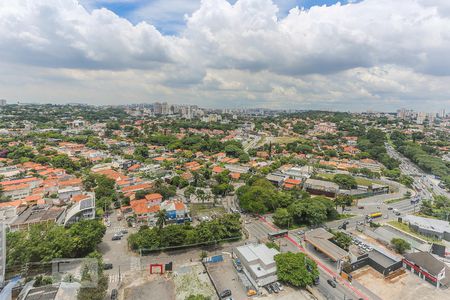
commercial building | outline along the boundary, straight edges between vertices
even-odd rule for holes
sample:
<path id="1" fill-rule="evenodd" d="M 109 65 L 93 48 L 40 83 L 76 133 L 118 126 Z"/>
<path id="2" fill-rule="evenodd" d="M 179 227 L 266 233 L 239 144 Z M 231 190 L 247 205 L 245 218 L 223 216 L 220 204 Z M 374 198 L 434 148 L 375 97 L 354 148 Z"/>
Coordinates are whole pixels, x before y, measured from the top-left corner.
<path id="1" fill-rule="evenodd" d="M 423 235 L 438 239 L 439 240 L 443 239 L 450 242 L 450 226 L 449 222 L 428 218 L 411 215 L 407 215 L 402 218 L 403 223 L 407 223 L 411 229 Z"/>
<path id="2" fill-rule="evenodd" d="M 335 262 L 338 262 L 347 258 L 349 254 L 348 252 L 338 246 L 329 240 L 334 237 L 334 235 L 322 228 L 318 228 L 313 230 L 307 231 L 305 234 L 305 241 L 311 245 L 316 249 L 328 257 Z"/>
<path id="3" fill-rule="evenodd" d="M 233 254 L 240 262 L 243 268 L 243 271 L 255 287 L 261 287 L 279 280 L 276 274 L 277 269 L 275 259 L 274 261 L 274 256 L 280 253 L 275 249 L 269 248 L 263 244 L 250 244 L 238 247 L 233 250 Z"/>
<path id="4" fill-rule="evenodd" d="M 47 205 L 34 205 L 36 206 L 29 207 L 20 214 L 10 225 L 11 231 L 22 230 L 28 230 L 30 226 L 36 224 L 51 223 L 62 224 L 64 220 L 65 214 L 65 208 L 52 207 Z"/>
<path id="5" fill-rule="evenodd" d="M 304 189 L 310 193 L 312 194 L 319 195 L 323 195 L 331 197 L 335 197 L 339 191 L 339 186 L 335 183 L 327 181 L 312 179 L 307 179 L 304 184 Z"/>
<path id="6" fill-rule="evenodd" d="M 68 210 L 64 221 L 64 225 L 69 225 L 77 222 L 83 220 L 90 220 L 95 218 L 95 193 L 88 193 L 85 198 L 79 201 L 75 202 L 73 206 Z"/>
<path id="7" fill-rule="evenodd" d="M 417 275 L 422 279 L 438 287 L 439 287 L 443 284 L 447 285 L 449 280 L 446 277 L 446 270 L 448 273 L 449 268 L 442 262 L 437 259 L 431 254 L 427 252 L 417 252 L 413 253 L 408 253 L 404 255 L 403 263 L 403 267 Z"/>

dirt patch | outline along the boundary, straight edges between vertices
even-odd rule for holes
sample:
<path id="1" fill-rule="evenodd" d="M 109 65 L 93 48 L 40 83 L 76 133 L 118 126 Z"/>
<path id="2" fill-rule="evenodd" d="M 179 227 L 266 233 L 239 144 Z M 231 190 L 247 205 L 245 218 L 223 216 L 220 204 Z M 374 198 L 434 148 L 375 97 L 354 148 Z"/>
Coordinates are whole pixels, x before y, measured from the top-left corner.
<path id="1" fill-rule="evenodd" d="M 190 295 L 199 294 L 211 297 L 212 300 L 217 298 L 215 291 L 203 266 L 201 263 L 194 263 L 189 265 L 186 265 L 176 270 L 173 274 L 173 280 L 175 284 L 176 294 L 176 300 L 184 300 Z"/>
<path id="2" fill-rule="evenodd" d="M 145 273 L 141 273 L 141 276 L 136 276 L 136 275 L 125 278 L 123 286 L 123 291 L 121 299 L 125 300 L 129 299 L 138 300 L 148 300 L 150 294 L 152 299 L 160 299 L 175 300 L 175 286 L 172 280 L 166 276 L 156 275 L 150 275 Z"/>
<path id="3" fill-rule="evenodd" d="M 403 269 L 396 271 L 387 278 L 370 267 L 367 266 L 352 273 L 353 278 L 372 292 L 382 299 L 390 300 L 393 299 L 399 300 L 422 299 L 448 299 L 450 291 L 449 290 L 437 289 L 432 285 L 422 280 L 417 276 Z"/>

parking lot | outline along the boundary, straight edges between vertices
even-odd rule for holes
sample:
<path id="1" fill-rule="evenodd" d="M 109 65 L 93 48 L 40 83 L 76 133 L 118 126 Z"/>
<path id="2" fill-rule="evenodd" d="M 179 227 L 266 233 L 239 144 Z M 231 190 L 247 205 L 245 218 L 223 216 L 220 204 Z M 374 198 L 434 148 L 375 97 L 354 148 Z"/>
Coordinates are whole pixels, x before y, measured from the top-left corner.
<path id="1" fill-rule="evenodd" d="M 223 255 L 224 261 L 215 263 L 211 263 L 207 264 L 207 268 L 212 279 L 219 293 L 227 289 L 231 290 L 233 299 L 247 299 L 247 291 L 238 275 L 237 271 L 233 265 L 231 258 L 229 256 Z"/>

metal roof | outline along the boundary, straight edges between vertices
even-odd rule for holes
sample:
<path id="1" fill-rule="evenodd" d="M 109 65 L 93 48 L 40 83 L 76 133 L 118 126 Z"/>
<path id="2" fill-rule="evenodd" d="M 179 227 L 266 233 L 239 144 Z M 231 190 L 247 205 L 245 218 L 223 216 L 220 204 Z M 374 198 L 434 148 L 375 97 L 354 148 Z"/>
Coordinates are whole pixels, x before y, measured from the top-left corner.
<path id="1" fill-rule="evenodd" d="M 329 257 L 335 261 L 340 260 L 348 256 L 348 252 L 334 244 L 330 240 L 334 235 L 322 228 L 318 228 L 313 230 L 305 232 L 305 240 L 311 244 Z"/>

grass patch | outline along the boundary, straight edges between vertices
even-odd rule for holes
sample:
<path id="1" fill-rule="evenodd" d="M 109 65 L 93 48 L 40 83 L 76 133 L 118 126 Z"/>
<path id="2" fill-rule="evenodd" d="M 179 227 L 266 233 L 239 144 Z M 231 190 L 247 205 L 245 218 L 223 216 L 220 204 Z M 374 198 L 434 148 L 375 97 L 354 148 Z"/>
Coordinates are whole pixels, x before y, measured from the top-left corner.
<path id="1" fill-rule="evenodd" d="M 299 141 L 299 138 L 297 137 L 291 137 L 288 136 L 284 137 L 274 137 L 273 139 L 273 143 L 278 144 L 286 144 L 291 143 L 297 141 Z"/>
<path id="2" fill-rule="evenodd" d="M 383 202 L 386 204 L 390 204 L 402 201 L 408 198 L 404 197 L 402 198 L 394 199 Z"/>
<path id="3" fill-rule="evenodd" d="M 409 227 L 407 224 L 401 223 L 397 221 L 390 221 L 387 223 L 398 229 L 408 233 L 416 237 L 431 243 L 443 244 L 442 243 L 440 240 L 425 236 L 416 232 L 409 228 Z"/>
<path id="4" fill-rule="evenodd" d="M 266 242 L 265 244 L 268 248 L 275 249 L 279 251 L 280 251 L 280 247 L 279 244 L 278 244 L 274 242 Z"/>
<path id="5" fill-rule="evenodd" d="M 190 211 L 192 216 L 195 217 L 201 215 L 207 215 L 209 216 L 214 214 L 221 215 L 225 213 L 226 213 L 225 208 L 222 206 L 213 206 L 212 204 L 206 203 L 191 203 L 190 206 Z"/>
<path id="6" fill-rule="evenodd" d="M 351 218 L 357 215 L 351 214 L 340 214 L 339 213 L 338 220 L 341 220 Z"/>

